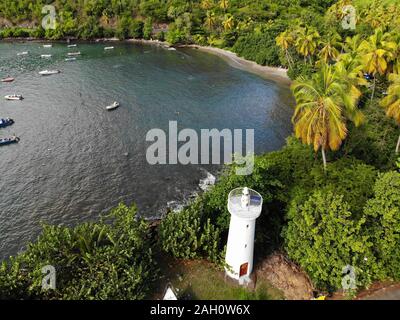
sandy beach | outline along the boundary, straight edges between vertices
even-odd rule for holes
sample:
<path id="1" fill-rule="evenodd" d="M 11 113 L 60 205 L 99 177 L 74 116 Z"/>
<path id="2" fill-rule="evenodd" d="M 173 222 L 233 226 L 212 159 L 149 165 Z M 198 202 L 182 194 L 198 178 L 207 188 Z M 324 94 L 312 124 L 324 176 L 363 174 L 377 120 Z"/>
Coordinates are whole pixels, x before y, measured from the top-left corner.
<path id="1" fill-rule="evenodd" d="M 287 69 L 275 67 L 265 66 L 260 65 L 255 62 L 244 59 L 245 58 L 238 57 L 236 53 L 226 50 L 218 48 L 207 46 L 202 46 L 191 44 L 193 45 L 179 45 L 176 47 L 185 48 L 190 48 L 200 50 L 212 54 L 216 55 L 222 58 L 226 61 L 233 67 L 249 72 L 256 74 L 266 79 L 275 81 L 281 84 L 290 85 L 291 81 L 287 74 Z M 171 46 L 166 42 L 155 40 L 130 39 L 129 38 L 128 42 L 166 46 Z M 115 41 L 119 39 L 109 39 L 107 41 Z"/>

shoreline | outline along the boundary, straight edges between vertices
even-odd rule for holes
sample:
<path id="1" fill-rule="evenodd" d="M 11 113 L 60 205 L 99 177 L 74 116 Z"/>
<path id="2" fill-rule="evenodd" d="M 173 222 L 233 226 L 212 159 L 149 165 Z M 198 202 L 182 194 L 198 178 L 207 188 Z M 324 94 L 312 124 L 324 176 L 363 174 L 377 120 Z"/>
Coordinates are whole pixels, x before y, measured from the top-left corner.
<path id="1" fill-rule="evenodd" d="M 172 45 L 164 41 L 140 39 L 130 39 L 120 40 L 117 38 L 100 38 L 91 40 L 72 39 L 69 41 L 76 43 L 94 43 L 109 42 L 130 43 L 148 45 L 153 45 L 165 47 L 190 48 L 194 50 L 197 50 L 218 56 L 227 62 L 230 66 L 259 76 L 267 80 L 271 80 L 281 85 L 290 86 L 292 81 L 287 74 L 288 70 L 280 67 L 264 66 L 256 63 L 256 62 L 240 57 L 234 52 L 224 49 L 208 46 L 203 46 L 195 44 L 182 44 Z M 0 40 L 0 42 L 36 42 L 70 43 L 66 40 L 54 40 L 31 38 L 6 38 Z"/>

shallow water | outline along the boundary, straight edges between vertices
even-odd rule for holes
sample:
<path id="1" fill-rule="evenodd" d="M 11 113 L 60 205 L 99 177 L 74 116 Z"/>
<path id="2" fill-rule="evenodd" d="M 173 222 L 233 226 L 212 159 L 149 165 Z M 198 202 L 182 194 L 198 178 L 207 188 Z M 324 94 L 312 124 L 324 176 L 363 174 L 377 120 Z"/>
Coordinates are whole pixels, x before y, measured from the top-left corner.
<path id="1" fill-rule="evenodd" d="M 145 141 L 146 132 L 153 128 L 167 129 L 169 120 L 177 120 L 179 128 L 255 129 L 255 148 L 258 153 L 278 149 L 291 131 L 290 119 L 292 98 L 288 88 L 232 67 L 218 57 L 191 49 L 166 50 L 160 47 L 129 44 L 115 44 L 115 50 L 104 52 L 102 44 L 81 44 L 76 48 L 67 49 L 66 44 L 56 44 L 49 50 L 36 43 L 16 44 L 0 42 L 0 77 L 11 75 L 17 80 L 10 84 L 0 83 L 0 97 L 14 93 L 24 94 L 25 100 L 10 102 L 0 99 L 0 118 L 10 117 L 16 121 L 14 125 L 0 131 L 0 137 L 10 136 L 14 133 L 22 139 L 19 144 L 0 147 L 0 259 L 20 251 L 28 241 L 34 240 L 40 231 L 40 222 L 69 225 L 97 219 L 99 215 L 123 201 L 128 204 L 136 202 L 141 213 L 146 216 L 157 216 L 170 200 L 182 200 L 198 188 L 199 179 L 205 176 L 205 169 L 213 171 L 216 167 L 175 165 L 151 166 L 145 160 L 146 149 L 150 144 Z M 61 74 L 42 78 L 37 73 L 44 69 L 61 69 Z M 83 54 L 76 61 L 64 62 L 68 51 L 79 51 Z M 116 100 L 120 101 L 121 107 L 113 112 L 106 112 L 104 107 Z M 40 54 L 53 54 L 52 59 L 41 59 Z M 29 56 L 16 56 L 20 51 L 29 51 Z"/>

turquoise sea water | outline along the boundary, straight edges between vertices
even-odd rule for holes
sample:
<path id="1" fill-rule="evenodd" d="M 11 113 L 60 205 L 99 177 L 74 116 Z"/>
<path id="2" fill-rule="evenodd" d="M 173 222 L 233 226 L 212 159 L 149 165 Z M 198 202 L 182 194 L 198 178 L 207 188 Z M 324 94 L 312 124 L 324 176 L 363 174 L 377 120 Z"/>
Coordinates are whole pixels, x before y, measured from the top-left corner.
<path id="1" fill-rule="evenodd" d="M 280 148 L 291 131 L 290 121 L 292 98 L 288 88 L 232 67 L 218 57 L 192 49 L 180 49 L 172 52 L 160 47 L 128 44 L 114 44 L 115 50 L 103 51 L 103 44 L 79 44 L 77 48 L 68 49 L 65 44 L 54 44 L 52 49 L 44 49 L 40 43 L 0 43 L 0 78 L 10 75 L 17 79 L 11 84 L 0 83 L 0 118 L 10 117 L 16 121 L 14 125 L 0 131 L 0 138 L 16 134 L 22 139 L 19 144 L 0 147 L 0 259 L 22 250 L 27 241 L 34 240 L 40 231 L 40 222 L 71 225 L 84 221 L 97 219 L 100 214 L 122 202 L 129 204 L 136 202 L 142 215 L 158 216 L 169 200 L 181 201 L 198 188 L 198 181 L 206 175 L 204 169 L 212 172 L 219 168 L 196 165 L 185 166 L 181 165 L 151 166 L 146 161 L 146 133 L 153 128 L 167 129 L 169 120 L 177 120 L 179 128 L 208 129 L 255 129 L 255 150 L 259 153 Z M 10 102 L 3 99 L 4 94 L 20 93 L 26 98 L 22 101 Z M 45 69 L 60 69 L 62 74 L 42 78 L 37 72 Z M 82 55 L 76 61 L 65 62 L 66 52 L 80 51 Z M 105 107 L 116 100 L 120 102 L 120 108 L 112 112 L 105 111 Z M 40 54 L 53 54 L 51 59 L 41 59 Z M 21 51 L 30 51 L 28 56 L 16 56 Z"/>

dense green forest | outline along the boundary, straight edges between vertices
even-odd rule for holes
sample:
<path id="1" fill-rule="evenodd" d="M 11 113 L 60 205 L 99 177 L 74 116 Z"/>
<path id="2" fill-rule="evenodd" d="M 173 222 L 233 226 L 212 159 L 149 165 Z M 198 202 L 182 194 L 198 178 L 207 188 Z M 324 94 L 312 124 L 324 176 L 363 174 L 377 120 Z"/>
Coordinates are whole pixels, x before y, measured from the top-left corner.
<path id="1" fill-rule="evenodd" d="M 177 259 L 206 259 L 218 265 L 222 263 L 229 222 L 226 200 L 230 189 L 245 185 L 260 192 L 264 199 L 263 213 L 257 223 L 256 256 L 260 261 L 276 250 L 282 251 L 309 274 L 316 288 L 326 293 L 342 289 L 343 267 L 350 264 L 356 271 L 358 288 L 368 287 L 374 281 L 389 280 L 400 281 L 400 8 L 394 0 L 288 1 L 271 0 L 259 1 L 205 1 L 115 1 L 55 2 L 66 23 L 44 36 L 51 38 L 74 36 L 86 38 L 114 35 L 121 37 L 165 38 L 170 42 L 207 44 L 232 50 L 245 57 L 263 64 L 287 66 L 293 82 L 292 89 L 295 100 L 293 119 L 294 133 L 282 150 L 256 156 L 253 174 L 246 176 L 235 175 L 235 165 L 227 166 L 215 187 L 202 195 L 181 212 L 168 215 L 157 230 L 156 242 L 149 236 L 146 222 L 133 219 L 136 210 L 121 206 L 114 213 L 114 224 L 89 224 L 75 228 L 46 227 L 38 241 L 30 245 L 26 252 L 4 263 L 0 269 L 0 298 L 143 298 L 138 290 L 145 282 L 149 283 L 157 276 L 154 252 L 161 252 Z M 13 23 L 14 27 L 2 29 L 2 36 L 17 36 L 17 32 L 43 32 L 40 28 L 20 29 L 23 23 L 41 20 L 41 2 L 16 1 L 11 6 L 1 1 L 2 24 Z M 67 271 L 57 292 L 42 292 L 40 288 L 40 267 L 51 263 Z M 344 28 L 342 23 L 347 13 L 342 9 L 350 3 L 357 11 L 354 29 Z M 152 26 L 164 22 L 170 24 L 166 34 L 154 34 Z M 128 293 L 114 286 L 128 283 L 133 289 Z M 86 275 L 90 275 L 96 282 L 86 282 Z M 151 292 L 149 284 L 141 293 Z M 123 253 L 121 259 L 114 259 L 119 252 Z"/>

